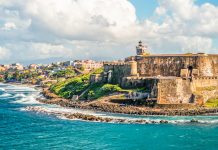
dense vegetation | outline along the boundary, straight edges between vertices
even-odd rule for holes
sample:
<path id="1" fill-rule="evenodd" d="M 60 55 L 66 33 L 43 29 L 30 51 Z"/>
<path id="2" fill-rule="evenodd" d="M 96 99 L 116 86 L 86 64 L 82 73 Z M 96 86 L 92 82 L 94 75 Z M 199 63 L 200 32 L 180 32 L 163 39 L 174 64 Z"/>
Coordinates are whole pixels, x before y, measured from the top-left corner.
<path id="1" fill-rule="evenodd" d="M 52 76 L 55 77 L 59 78 L 60 77 L 72 77 L 76 75 L 74 70 L 70 69 L 65 69 L 67 70 L 61 70 L 53 74 Z"/>
<path id="2" fill-rule="evenodd" d="M 19 71 L 11 72 L 13 73 L 6 71 L 4 74 L 4 80 L 12 80 L 21 81 L 23 79 L 28 79 L 32 78 L 39 79 L 41 78 L 36 71 L 31 71 L 27 70 L 29 71 L 25 71 L 21 73 Z"/>
<path id="3" fill-rule="evenodd" d="M 95 83 L 91 84 L 89 83 L 89 79 L 91 74 L 99 74 L 103 72 L 103 68 L 94 71 L 94 72 L 87 74 L 85 74 L 67 79 L 63 81 L 59 81 L 59 82 L 51 86 L 50 89 L 51 91 L 60 96 L 66 98 L 72 98 L 73 95 L 79 95 L 81 100 L 90 100 L 97 99 L 101 97 L 106 96 L 112 93 L 117 92 L 130 92 L 137 91 L 141 92 L 146 90 L 144 88 L 136 89 L 123 89 L 117 85 L 108 84 L 100 83 Z"/>
<path id="4" fill-rule="evenodd" d="M 63 81 L 61 81 L 55 84 L 50 87 L 51 91 L 60 96 L 66 98 L 70 98 L 74 95 L 81 95 L 84 91 L 87 96 L 86 91 L 89 92 L 90 97 L 92 94 L 94 97 L 95 93 L 92 92 L 92 89 L 94 89 L 94 86 L 89 83 L 89 79 L 91 74 L 95 74 L 100 73 L 104 70 L 101 68 L 91 73 L 87 74 L 80 75 L 72 78 L 67 79 Z M 85 97 L 87 97 L 86 95 Z"/>
<path id="5" fill-rule="evenodd" d="M 91 85 L 90 86 L 88 90 L 87 90 L 81 98 L 82 99 L 89 99 L 89 100 L 93 99 L 97 99 L 104 96 L 114 92 L 121 92 L 125 90 L 121 89 L 118 85 L 106 84 L 100 83 L 96 83 Z"/>
<path id="6" fill-rule="evenodd" d="M 52 91 L 56 94 L 62 97 L 66 98 L 70 98 L 74 95 L 80 95 L 89 85 L 89 80 L 90 74 L 85 74 L 87 75 L 83 75 L 68 79 L 64 81 L 61 81 L 51 86 L 51 91 Z"/>

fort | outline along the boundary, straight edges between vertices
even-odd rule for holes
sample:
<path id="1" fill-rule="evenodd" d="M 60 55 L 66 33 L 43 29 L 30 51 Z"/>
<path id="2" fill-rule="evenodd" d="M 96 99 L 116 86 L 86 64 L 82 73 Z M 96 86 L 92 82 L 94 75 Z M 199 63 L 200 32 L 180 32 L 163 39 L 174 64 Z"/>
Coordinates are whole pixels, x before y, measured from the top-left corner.
<path id="1" fill-rule="evenodd" d="M 190 53 L 184 54 L 150 54 L 147 47 L 143 45 L 141 40 L 136 48 L 137 55 L 126 58 L 124 62 L 104 62 L 104 74 L 101 76 L 97 76 L 92 79 L 97 80 L 104 80 L 104 82 L 115 84 L 119 84 L 121 87 L 130 89 L 135 88 L 145 88 L 147 93 L 150 94 L 148 98 L 156 100 L 158 104 L 187 104 L 191 103 L 201 105 L 205 103 L 208 99 L 218 97 L 218 54 L 210 54 L 200 53 L 194 54 Z"/>

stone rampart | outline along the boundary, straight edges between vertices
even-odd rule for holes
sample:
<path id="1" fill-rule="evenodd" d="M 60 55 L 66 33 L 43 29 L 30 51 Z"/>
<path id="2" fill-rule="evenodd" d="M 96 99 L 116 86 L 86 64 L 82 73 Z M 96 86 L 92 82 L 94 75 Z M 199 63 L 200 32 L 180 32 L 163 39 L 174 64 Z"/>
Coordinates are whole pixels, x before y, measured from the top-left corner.
<path id="1" fill-rule="evenodd" d="M 180 77 L 182 68 L 183 69 L 189 69 L 190 73 L 194 72 L 193 71 L 193 70 L 197 70 L 199 71 L 198 76 L 218 76 L 218 55 L 202 55 L 195 54 L 191 55 L 151 55 L 147 56 L 135 57 L 135 59 L 137 63 L 138 68 L 137 69 L 140 76 L 159 76 L 157 75 L 166 76 L 175 76 Z"/>
<path id="2" fill-rule="evenodd" d="M 121 84 L 122 82 L 122 78 L 128 76 L 132 75 L 131 74 L 131 65 L 128 63 L 105 63 L 104 66 L 104 72 L 107 73 L 107 78 L 111 78 L 106 80 L 110 82 L 109 83 L 117 84 Z"/>
<path id="3" fill-rule="evenodd" d="M 192 99 L 194 98 L 192 94 L 191 88 L 191 84 L 189 80 L 184 80 L 181 78 L 177 78 L 173 79 L 161 79 L 158 84 L 158 104 L 172 104 L 189 103 L 193 103 L 194 100 Z"/>
<path id="4" fill-rule="evenodd" d="M 120 84 L 124 88 L 139 88 L 144 87 L 149 94 L 153 97 L 151 98 L 156 98 L 159 104 L 173 104 L 204 103 L 210 98 L 218 96 L 218 55 L 196 54 L 168 54 L 166 55 L 159 55 L 137 56 L 126 59 L 127 62 L 112 62 L 104 63 L 104 68 L 105 76 L 107 76 L 107 82 L 115 84 Z"/>
<path id="5" fill-rule="evenodd" d="M 187 68 L 190 66 L 192 66 L 192 68 L 197 68 L 198 64 L 198 57 L 196 56 L 155 56 L 147 56 L 145 57 L 141 57 L 137 60 L 136 60 L 138 64 L 138 72 L 140 76 L 159 76 L 157 75 L 166 76 L 175 76 L 179 77 L 180 75 L 181 69 Z"/>
<path id="6" fill-rule="evenodd" d="M 196 88 L 211 87 L 217 87 L 218 89 L 218 77 L 195 77 L 197 78 L 193 78 L 193 86 Z"/>
<path id="7" fill-rule="evenodd" d="M 179 78 L 173 79 L 168 80 L 164 79 L 159 80 L 158 85 L 158 103 L 161 104 L 169 104 L 190 103 L 201 104 L 205 103 L 208 99 L 213 98 L 218 96 L 218 78 L 216 77 L 200 77 L 196 78 L 193 78 L 193 80 Z"/>

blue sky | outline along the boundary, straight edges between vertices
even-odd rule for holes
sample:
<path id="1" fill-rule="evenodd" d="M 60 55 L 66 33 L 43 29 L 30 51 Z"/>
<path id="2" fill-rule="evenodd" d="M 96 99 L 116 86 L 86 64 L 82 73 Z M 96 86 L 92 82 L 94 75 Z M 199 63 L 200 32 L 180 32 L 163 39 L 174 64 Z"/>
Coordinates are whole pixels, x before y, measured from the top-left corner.
<path id="1" fill-rule="evenodd" d="M 158 1 L 156 0 L 130 0 L 131 3 L 135 6 L 136 10 L 137 18 L 141 21 L 142 21 L 149 18 L 153 16 L 154 12 L 158 5 Z M 197 5 L 201 5 L 207 3 L 213 4 L 214 6 L 218 6 L 218 0 L 195 0 L 195 2 Z M 218 47 L 218 38 L 214 38 L 213 41 L 213 45 L 214 47 Z"/>
<path id="2" fill-rule="evenodd" d="M 181 53 L 194 52 L 217 53 L 218 49 L 218 0 L 60 0 L 4 0 L 0 0 L 0 64 L 18 62 L 24 63 L 39 62 L 48 62 L 62 60 L 85 59 L 108 60 L 115 60 L 124 58 L 135 54 L 135 46 L 140 39 L 147 44 L 151 53 Z"/>
<path id="3" fill-rule="evenodd" d="M 130 0 L 131 3 L 135 6 L 138 19 L 143 20 L 147 18 L 151 17 L 151 16 L 153 13 L 158 4 L 157 0 Z"/>
<path id="4" fill-rule="evenodd" d="M 131 3 L 135 6 L 138 19 L 141 20 L 143 20 L 147 18 L 151 17 L 151 16 L 155 10 L 155 9 L 158 5 L 158 1 L 156 0 L 130 0 Z M 210 3 L 214 5 L 218 6 L 218 0 L 195 0 L 196 2 L 196 4 L 200 5 L 206 3 Z"/>

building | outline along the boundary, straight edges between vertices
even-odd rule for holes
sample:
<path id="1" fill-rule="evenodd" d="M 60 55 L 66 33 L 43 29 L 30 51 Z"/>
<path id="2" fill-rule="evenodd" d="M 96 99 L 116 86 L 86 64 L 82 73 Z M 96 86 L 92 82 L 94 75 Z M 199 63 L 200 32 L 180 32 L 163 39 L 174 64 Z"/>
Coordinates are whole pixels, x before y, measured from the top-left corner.
<path id="1" fill-rule="evenodd" d="M 207 54 L 203 53 L 191 54 L 149 54 L 147 47 L 143 45 L 141 40 L 136 48 L 136 56 L 132 56 L 125 59 L 125 62 L 111 62 L 104 63 L 104 81 L 109 83 L 118 84 L 125 88 L 135 88 L 144 87 L 149 94 L 149 98 L 156 99 L 158 104 L 173 104 L 188 103 L 201 104 L 205 103 L 208 99 L 218 97 L 218 54 Z"/>
<path id="2" fill-rule="evenodd" d="M 3 72 L 7 70 L 6 66 L 5 68 L 4 65 L 0 65 L 0 72 Z"/>
<path id="3" fill-rule="evenodd" d="M 91 60 L 76 60 L 75 62 L 74 60 L 73 66 L 78 69 L 86 71 L 89 71 L 97 69 L 103 67 L 103 63 L 102 62 L 98 62 Z"/>
<path id="4" fill-rule="evenodd" d="M 38 67 L 38 65 L 36 64 L 30 64 L 28 68 L 31 69 L 36 70 Z"/>
<path id="5" fill-rule="evenodd" d="M 13 63 L 15 64 L 11 64 L 9 68 L 11 70 L 23 70 L 24 69 L 23 65 L 22 65 L 18 63 Z"/>
<path id="6" fill-rule="evenodd" d="M 73 66 L 74 61 L 65 61 L 67 62 L 63 62 L 63 66 Z"/>
<path id="7" fill-rule="evenodd" d="M 142 44 L 142 40 L 141 42 L 140 40 L 138 46 L 136 46 L 136 53 L 138 56 L 149 55 L 150 54 L 148 50 L 148 47 Z"/>

